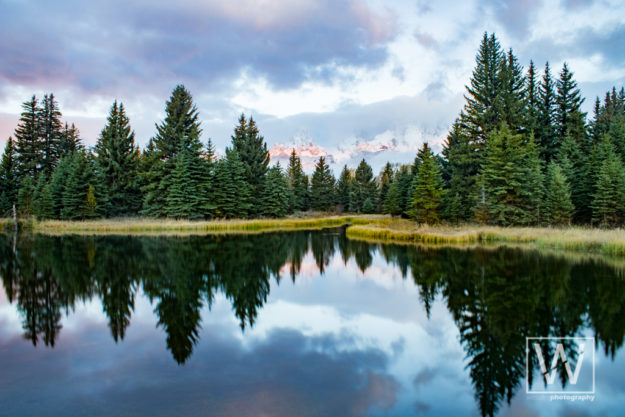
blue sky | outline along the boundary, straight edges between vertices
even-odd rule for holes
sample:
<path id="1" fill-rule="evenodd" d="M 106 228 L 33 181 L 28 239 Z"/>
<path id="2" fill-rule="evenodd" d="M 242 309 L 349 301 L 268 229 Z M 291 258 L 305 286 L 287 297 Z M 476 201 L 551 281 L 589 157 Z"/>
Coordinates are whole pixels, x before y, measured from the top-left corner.
<path id="1" fill-rule="evenodd" d="M 37 1 L 3 0 L 0 6 L 0 141 L 4 142 L 14 130 L 21 104 L 33 94 L 55 92 L 66 120 L 77 124 L 86 144 L 94 144 L 113 99 L 124 102 L 141 146 L 154 134 L 154 123 L 162 120 L 165 101 L 176 84 L 183 83 L 193 94 L 202 119 L 203 141 L 211 137 L 222 153 L 241 111 L 254 116 L 276 158 L 297 145 L 309 165 L 320 155 L 327 155 L 336 170 L 345 163 L 353 165 L 364 156 L 378 169 L 384 161 L 409 162 L 424 140 L 438 146 L 463 104 L 464 85 L 468 82 L 483 31 L 495 32 L 505 48 L 512 48 L 526 67 L 532 57 L 541 69 L 548 59 L 555 73 L 565 60 L 574 72 L 590 110 L 595 97 L 613 86 L 625 85 L 625 5 L 622 1 L 579 0 L 559 1 L 495 1 L 489 0 L 449 1 L 307 0 L 213 1 L 183 0 L 175 2 L 135 1 Z"/>

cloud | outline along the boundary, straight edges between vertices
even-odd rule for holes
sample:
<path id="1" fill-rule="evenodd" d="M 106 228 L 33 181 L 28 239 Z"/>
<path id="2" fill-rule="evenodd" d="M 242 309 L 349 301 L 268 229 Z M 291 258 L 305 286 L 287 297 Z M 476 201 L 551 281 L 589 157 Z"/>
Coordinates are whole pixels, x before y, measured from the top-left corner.
<path id="1" fill-rule="evenodd" d="M 124 91 L 126 95 L 139 91 L 146 92 L 153 84 L 168 85 L 181 81 L 203 87 L 220 88 L 222 82 L 237 79 L 243 71 L 248 71 L 263 77 L 275 88 L 293 88 L 307 80 L 313 79 L 331 82 L 338 66 L 375 67 L 382 65 L 387 58 L 386 44 L 394 38 L 397 31 L 393 14 L 373 13 L 361 0 L 345 2 L 319 1 L 288 2 L 283 0 L 224 2 L 184 1 L 175 5 L 143 1 L 131 2 L 114 0 L 88 6 L 75 0 L 52 4 L 48 2 L 19 2 L 5 5 L 0 22 L 2 34 L 0 44 L 0 76 L 11 83 L 31 86 L 44 85 L 49 88 L 61 85 L 80 86 L 83 92 L 109 93 L 113 91 Z"/>

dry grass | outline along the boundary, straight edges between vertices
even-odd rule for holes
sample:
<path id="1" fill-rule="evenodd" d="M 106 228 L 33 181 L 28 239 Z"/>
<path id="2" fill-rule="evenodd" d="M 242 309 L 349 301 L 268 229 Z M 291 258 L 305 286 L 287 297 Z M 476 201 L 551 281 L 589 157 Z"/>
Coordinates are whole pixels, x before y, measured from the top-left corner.
<path id="1" fill-rule="evenodd" d="M 577 227 L 563 228 L 550 228 L 522 227 L 505 228 L 501 227 L 469 225 L 461 226 L 439 226 L 417 225 L 411 222 L 401 221 L 390 224 L 355 225 L 347 229 L 347 236 L 351 238 L 388 241 L 409 242 L 415 242 L 425 244 L 438 244 L 455 245 L 505 243 L 518 244 L 531 244 L 540 248 L 547 248 L 594 252 L 615 256 L 625 256 L 625 229 L 613 229 L 609 230 Z"/>
<path id="2" fill-rule="evenodd" d="M 48 234 L 188 234 L 225 233 L 254 233 L 267 231 L 290 230 L 308 230 L 332 227 L 337 227 L 349 224 L 385 224 L 392 220 L 386 216 L 320 216 L 293 217 L 278 219 L 230 220 L 193 221 L 187 220 L 137 218 L 104 219 L 77 221 L 63 221 L 57 220 L 33 221 L 30 230 L 37 233 Z"/>

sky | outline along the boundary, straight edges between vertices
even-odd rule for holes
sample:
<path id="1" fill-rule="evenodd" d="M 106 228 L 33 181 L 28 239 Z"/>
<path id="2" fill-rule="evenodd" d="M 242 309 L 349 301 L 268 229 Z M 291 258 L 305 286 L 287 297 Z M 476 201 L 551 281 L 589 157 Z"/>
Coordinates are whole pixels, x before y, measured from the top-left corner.
<path id="1" fill-rule="evenodd" d="M 204 142 L 211 138 L 222 154 L 241 112 L 255 118 L 274 160 L 285 161 L 293 146 L 300 152 L 305 166 L 309 171 L 318 157 L 325 154 L 336 174 L 345 163 L 353 167 L 364 157 L 378 171 L 385 162 L 410 162 L 424 141 L 437 151 L 464 102 L 463 96 L 475 62 L 475 55 L 484 32 L 494 32 L 505 49 L 512 48 L 525 68 L 532 58 L 541 71 L 547 59 L 555 74 L 567 61 L 586 100 L 584 109 L 591 113 L 595 96 L 603 96 L 608 89 L 625 85 L 625 1 L 594 0 L 469 0 L 465 1 L 305 0 L 234 0 L 228 1 L 182 0 L 174 2 L 139 0 L 78 1 L 0 0 L 0 143 L 4 144 L 16 127 L 22 103 L 35 94 L 55 93 L 65 120 L 76 124 L 86 145 L 94 145 L 114 99 L 124 102 L 139 145 L 144 146 L 164 117 L 165 103 L 176 84 L 184 84 L 194 97 L 202 124 Z"/>

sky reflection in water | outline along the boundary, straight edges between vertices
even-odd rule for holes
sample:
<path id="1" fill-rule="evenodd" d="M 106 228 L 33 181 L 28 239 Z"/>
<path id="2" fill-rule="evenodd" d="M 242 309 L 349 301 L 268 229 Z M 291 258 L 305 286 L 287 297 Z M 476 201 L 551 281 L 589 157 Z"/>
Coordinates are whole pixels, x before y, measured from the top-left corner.
<path id="1" fill-rule="evenodd" d="M 625 387 L 621 379 L 625 364 L 619 350 L 623 342 L 625 287 L 620 267 L 601 261 L 511 249 L 427 249 L 396 245 L 377 245 L 348 241 L 340 230 L 251 236 L 167 238 L 145 237 L 20 237 L 15 255 L 10 237 L 0 238 L 0 269 L 5 290 L 0 296 L 0 415 L 169 415 L 272 416 L 459 415 L 587 415 L 614 414 L 624 400 Z M 525 335 L 597 335 L 597 398 L 594 403 L 549 402 L 547 397 L 527 397 L 524 384 Z M 505 370 L 506 377 L 484 377 L 488 370 Z"/>

